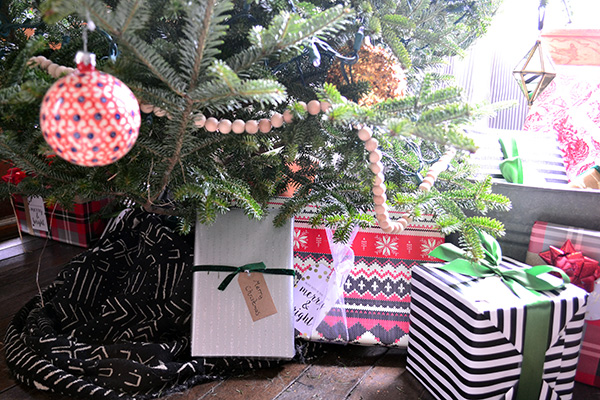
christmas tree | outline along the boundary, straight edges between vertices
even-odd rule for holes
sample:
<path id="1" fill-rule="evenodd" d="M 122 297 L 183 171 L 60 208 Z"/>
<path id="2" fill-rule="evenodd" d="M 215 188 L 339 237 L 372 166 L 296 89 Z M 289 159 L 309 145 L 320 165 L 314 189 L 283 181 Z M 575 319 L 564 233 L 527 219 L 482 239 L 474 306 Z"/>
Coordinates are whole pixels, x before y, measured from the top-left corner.
<path id="1" fill-rule="evenodd" d="M 481 110 L 463 102 L 459 89 L 448 84 L 449 79 L 429 69 L 444 57 L 458 54 L 484 31 L 498 4 L 490 1 L 371 1 L 349 4 L 341 2 L 233 1 L 209 0 L 200 2 L 113 0 L 55 0 L 42 2 L 13 1 L 3 12 L 13 21 L 10 35 L 2 41 L 0 65 L 0 159 L 8 160 L 27 175 L 22 181 L 2 185 L 0 195 L 40 195 L 50 202 L 68 206 L 78 199 L 113 198 L 116 204 L 138 205 L 150 212 L 174 216 L 185 233 L 196 219 L 208 224 L 235 205 L 254 218 L 264 215 L 268 201 L 291 187 L 296 191 L 281 210 L 277 221 L 282 221 L 312 203 L 321 207 L 314 221 L 335 228 L 337 240 L 347 238 L 352 226 L 376 223 L 368 211 L 373 209 L 373 173 L 382 168 L 386 182 L 378 201 L 407 213 L 409 219 L 432 213 L 444 233 L 461 232 L 463 245 L 477 258 L 482 254 L 476 230 L 482 230 L 497 236 L 503 233 L 502 223 L 481 214 L 493 209 L 508 210 L 510 201 L 492 192 L 491 180 L 475 181 L 467 155 L 476 149 L 461 127 L 473 120 Z M 55 67 L 49 72 L 48 63 L 71 67 L 76 53 L 85 47 L 96 54 L 97 68 L 118 78 L 132 90 L 142 108 L 142 121 L 137 142 L 125 157 L 106 166 L 83 167 L 54 156 L 40 128 L 40 103 L 58 76 L 69 71 Z M 459 150 L 430 190 L 417 189 L 430 168 L 450 148 Z M 377 141 L 370 154 L 357 134 L 364 126 Z M 368 57 L 378 60 L 381 70 L 360 71 L 358 62 Z M 358 99 L 375 91 L 382 81 L 393 82 L 393 88 L 378 93 L 369 103 Z"/>

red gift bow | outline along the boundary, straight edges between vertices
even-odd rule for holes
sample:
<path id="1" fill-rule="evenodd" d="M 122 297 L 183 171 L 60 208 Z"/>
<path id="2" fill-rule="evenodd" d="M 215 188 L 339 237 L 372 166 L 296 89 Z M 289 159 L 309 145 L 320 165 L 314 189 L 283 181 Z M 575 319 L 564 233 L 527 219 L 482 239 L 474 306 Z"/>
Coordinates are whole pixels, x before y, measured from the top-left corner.
<path id="1" fill-rule="evenodd" d="M 1 177 L 3 178 L 1 179 L 8 183 L 13 183 L 11 184 L 17 185 L 26 177 L 26 173 L 20 169 L 16 167 L 12 167 L 7 170 L 7 174 Z"/>
<path id="2" fill-rule="evenodd" d="M 7 170 L 7 174 L 1 177 L 2 180 L 8 183 L 11 183 L 17 185 L 28 175 L 18 167 L 12 167 Z M 52 165 L 54 160 L 55 154 L 47 154 L 46 158 L 48 165 Z"/>
<path id="3" fill-rule="evenodd" d="M 576 251 L 571 241 L 567 240 L 560 249 L 554 246 L 549 246 L 549 250 L 539 253 L 542 259 L 547 263 L 555 266 L 563 270 L 569 277 L 572 283 L 582 288 L 588 292 L 594 291 L 594 283 L 596 279 L 600 277 L 600 266 L 598 261 L 586 256 L 580 251 Z"/>

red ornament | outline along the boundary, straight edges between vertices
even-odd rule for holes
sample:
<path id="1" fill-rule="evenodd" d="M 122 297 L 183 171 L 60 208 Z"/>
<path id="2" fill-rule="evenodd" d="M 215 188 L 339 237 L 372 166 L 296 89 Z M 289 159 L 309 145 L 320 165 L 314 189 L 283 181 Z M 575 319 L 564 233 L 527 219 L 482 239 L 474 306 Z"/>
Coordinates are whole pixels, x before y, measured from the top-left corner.
<path id="1" fill-rule="evenodd" d="M 549 250 L 539 253 L 540 257 L 547 263 L 555 266 L 563 270 L 569 277 L 572 283 L 584 289 L 588 292 L 593 292 L 596 279 L 600 277 L 600 266 L 598 261 L 586 256 L 581 252 L 576 250 L 571 241 L 567 240 L 560 249 L 554 246 L 549 246 Z"/>
<path id="2" fill-rule="evenodd" d="M 77 71 L 56 81 L 44 96 L 40 112 L 41 130 L 46 141 L 59 156 L 72 163 L 83 166 L 103 166 L 114 162 L 124 156 L 132 147 L 138 136 L 141 119 L 138 102 L 131 90 L 120 80 L 109 74 L 95 70 L 94 54 L 79 53 L 77 57 Z"/>

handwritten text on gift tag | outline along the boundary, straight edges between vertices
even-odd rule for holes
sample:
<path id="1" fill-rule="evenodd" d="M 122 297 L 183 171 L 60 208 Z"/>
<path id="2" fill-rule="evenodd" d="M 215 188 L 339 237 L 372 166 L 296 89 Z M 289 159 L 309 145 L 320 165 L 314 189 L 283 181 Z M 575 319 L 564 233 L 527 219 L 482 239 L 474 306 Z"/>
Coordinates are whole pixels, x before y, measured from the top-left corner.
<path id="1" fill-rule="evenodd" d="M 45 207 L 43 198 L 39 196 L 29 196 L 28 199 L 28 205 L 29 213 L 31 221 L 31 225 L 34 230 L 38 230 L 48 232 L 48 226 L 46 217 L 45 212 Z"/>
<path id="2" fill-rule="evenodd" d="M 246 273 L 248 272 L 238 273 L 238 282 L 247 306 L 253 321 L 254 322 L 277 313 L 277 310 L 268 288 L 263 274 L 258 272 Z"/>
<path id="3" fill-rule="evenodd" d="M 322 320 L 317 320 L 320 316 L 324 316 L 322 310 L 325 305 L 325 298 L 328 282 L 327 277 L 330 272 L 326 267 L 319 265 L 310 268 L 306 271 L 294 289 L 294 327 L 303 335 L 310 335 L 314 326 L 315 329 Z"/>

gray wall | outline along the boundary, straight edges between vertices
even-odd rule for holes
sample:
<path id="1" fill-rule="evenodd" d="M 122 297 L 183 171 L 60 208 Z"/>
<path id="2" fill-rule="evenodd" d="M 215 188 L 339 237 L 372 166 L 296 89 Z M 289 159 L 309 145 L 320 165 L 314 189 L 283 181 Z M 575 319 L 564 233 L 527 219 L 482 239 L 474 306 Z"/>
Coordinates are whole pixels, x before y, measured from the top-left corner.
<path id="1" fill-rule="evenodd" d="M 600 230 L 600 191 L 596 190 L 564 189 L 551 189 L 506 183 L 494 183 L 493 192 L 505 195 L 511 200 L 513 208 L 508 212 L 489 213 L 488 216 L 494 217 L 505 224 L 507 234 L 499 240 L 504 255 L 524 262 L 532 227 L 535 221 L 542 221 L 594 230 Z"/>

